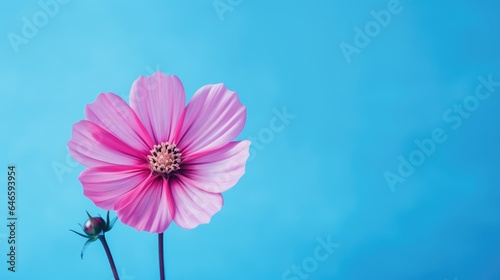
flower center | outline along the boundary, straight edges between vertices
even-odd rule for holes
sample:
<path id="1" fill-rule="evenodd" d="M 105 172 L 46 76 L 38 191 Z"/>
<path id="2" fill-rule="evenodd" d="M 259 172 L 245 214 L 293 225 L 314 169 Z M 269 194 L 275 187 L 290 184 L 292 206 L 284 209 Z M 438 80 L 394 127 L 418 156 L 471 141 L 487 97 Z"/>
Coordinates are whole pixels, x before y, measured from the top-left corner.
<path id="1" fill-rule="evenodd" d="M 160 174 L 167 175 L 179 169 L 181 161 L 181 155 L 180 151 L 175 144 L 171 144 L 167 142 L 162 142 L 161 144 L 157 145 L 150 151 L 151 155 L 148 155 L 150 167 L 155 174 Z"/>

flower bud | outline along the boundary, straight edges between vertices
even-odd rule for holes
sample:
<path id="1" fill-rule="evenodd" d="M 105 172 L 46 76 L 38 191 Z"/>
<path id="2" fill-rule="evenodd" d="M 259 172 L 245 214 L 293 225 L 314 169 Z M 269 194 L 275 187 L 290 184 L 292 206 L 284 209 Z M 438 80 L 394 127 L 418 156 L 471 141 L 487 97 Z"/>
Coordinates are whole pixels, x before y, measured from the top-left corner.
<path id="1" fill-rule="evenodd" d="M 82 237 L 87 238 L 87 240 L 81 252 L 81 257 L 83 260 L 83 255 L 85 251 L 89 244 L 99 239 L 103 240 L 105 232 L 107 232 L 111 230 L 117 219 L 116 217 L 110 221 L 109 216 L 109 211 L 107 212 L 106 221 L 101 217 L 93 217 L 87 212 L 88 219 L 82 227 L 85 234 L 79 233 L 71 229 L 69 230 L 73 232 Z"/>
<path id="2" fill-rule="evenodd" d="M 90 217 L 85 223 L 83 227 L 83 231 L 90 236 L 96 236 L 100 234 L 105 228 L 106 227 L 106 223 L 103 218 L 99 217 Z"/>

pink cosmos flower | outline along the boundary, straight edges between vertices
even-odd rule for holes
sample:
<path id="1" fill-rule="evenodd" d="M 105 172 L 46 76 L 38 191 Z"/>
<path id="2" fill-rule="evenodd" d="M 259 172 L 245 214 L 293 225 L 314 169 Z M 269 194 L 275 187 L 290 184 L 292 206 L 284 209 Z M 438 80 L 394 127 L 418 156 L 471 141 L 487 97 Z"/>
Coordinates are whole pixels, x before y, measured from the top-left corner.
<path id="1" fill-rule="evenodd" d="M 77 161 L 88 168 L 79 175 L 85 195 L 101 208 L 115 211 L 122 222 L 138 230 L 159 233 L 164 232 L 172 221 L 183 228 L 191 229 L 203 223 L 208 223 L 213 215 L 220 210 L 223 204 L 222 193 L 235 185 L 245 171 L 245 164 L 249 154 L 250 141 L 233 141 L 242 130 L 246 120 L 246 108 L 240 102 L 236 93 L 229 90 L 222 84 L 204 86 L 196 92 L 186 107 L 185 102 L 185 92 L 182 84 L 176 76 L 169 76 L 159 72 L 149 77 L 142 76 L 133 83 L 130 94 L 130 105 L 113 93 L 101 93 L 95 102 L 86 106 L 85 119 L 74 124 L 71 139 L 68 143 L 70 153 Z"/>

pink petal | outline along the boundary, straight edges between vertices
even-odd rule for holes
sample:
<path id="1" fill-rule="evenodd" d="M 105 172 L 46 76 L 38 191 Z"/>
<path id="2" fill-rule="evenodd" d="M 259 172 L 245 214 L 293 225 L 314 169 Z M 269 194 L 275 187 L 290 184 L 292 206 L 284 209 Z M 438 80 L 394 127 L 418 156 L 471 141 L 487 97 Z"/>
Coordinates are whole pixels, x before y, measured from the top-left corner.
<path id="1" fill-rule="evenodd" d="M 234 186 L 245 172 L 245 165 L 249 155 L 249 151 L 250 141 L 246 140 L 239 142 L 232 142 L 219 149 L 207 152 L 203 154 L 198 154 L 199 156 L 195 158 L 187 158 L 183 164 L 183 175 L 197 182 L 193 185 L 208 192 L 219 193 L 223 192 Z"/>
<path id="2" fill-rule="evenodd" d="M 204 86 L 197 91 L 187 106 L 183 125 L 180 134 L 181 138 L 178 145 L 183 154 L 189 154 L 206 151 L 222 147 L 235 139 L 242 130 L 246 120 L 246 108 L 240 102 L 236 93 L 228 89 L 222 84 Z"/>
<path id="3" fill-rule="evenodd" d="M 161 177 L 153 177 L 145 181 L 139 186 L 128 193 L 114 206 L 120 221 L 140 231 L 146 231 L 156 233 L 161 233 L 165 231 L 170 224 L 174 216 L 175 210 L 174 201 L 167 180 Z"/>
<path id="4" fill-rule="evenodd" d="M 179 79 L 174 75 L 168 76 L 160 72 L 157 72 L 150 77 L 146 77 L 142 76 L 137 79 L 132 86 L 130 94 L 130 102 L 131 106 L 139 118 L 142 122 L 156 144 L 166 141 L 172 143 L 180 128 L 179 126 L 182 122 L 183 114 L 185 106 L 185 94 L 183 86 Z"/>
<path id="5" fill-rule="evenodd" d="M 105 129 L 131 147 L 144 153 L 148 153 L 152 148 L 154 144 L 145 128 L 135 113 L 125 101 L 120 97 L 112 93 L 103 93 L 98 96 L 95 102 L 88 105 L 85 110 L 86 118 Z"/>
<path id="6" fill-rule="evenodd" d="M 79 177 L 84 189 L 84 195 L 93 201 L 97 206 L 107 210 L 113 210 L 115 205 L 126 193 L 135 188 L 147 179 L 151 173 L 147 165 L 141 166 L 100 166 L 84 170 Z"/>
<path id="7" fill-rule="evenodd" d="M 222 194 L 206 192 L 197 187 L 193 186 L 189 180 L 181 175 L 170 179 L 170 185 L 174 201 L 175 201 L 175 211 L 174 221 L 179 226 L 186 229 L 191 229 L 196 227 L 201 224 L 205 224 L 210 222 L 212 216 L 220 210 L 223 204 Z"/>
<path id="8" fill-rule="evenodd" d="M 68 143 L 69 151 L 73 158 L 81 164 L 85 166 L 90 167 L 109 165 L 139 165 L 147 162 L 146 156 L 127 145 L 117 138 L 99 126 L 87 120 L 83 120 L 73 125 L 72 137 Z"/>

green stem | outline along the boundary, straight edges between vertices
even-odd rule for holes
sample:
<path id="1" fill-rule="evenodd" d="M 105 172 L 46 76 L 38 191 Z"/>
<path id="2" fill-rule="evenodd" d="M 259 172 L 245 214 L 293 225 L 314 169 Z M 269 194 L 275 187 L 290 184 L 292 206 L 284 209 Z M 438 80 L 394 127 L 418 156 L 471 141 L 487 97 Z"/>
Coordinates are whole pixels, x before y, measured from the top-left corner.
<path id="1" fill-rule="evenodd" d="M 106 252 L 106 254 L 108 258 L 115 280 L 119 280 L 119 278 L 115 264 L 110 250 L 104 235 L 101 235 L 99 238 Z"/>

